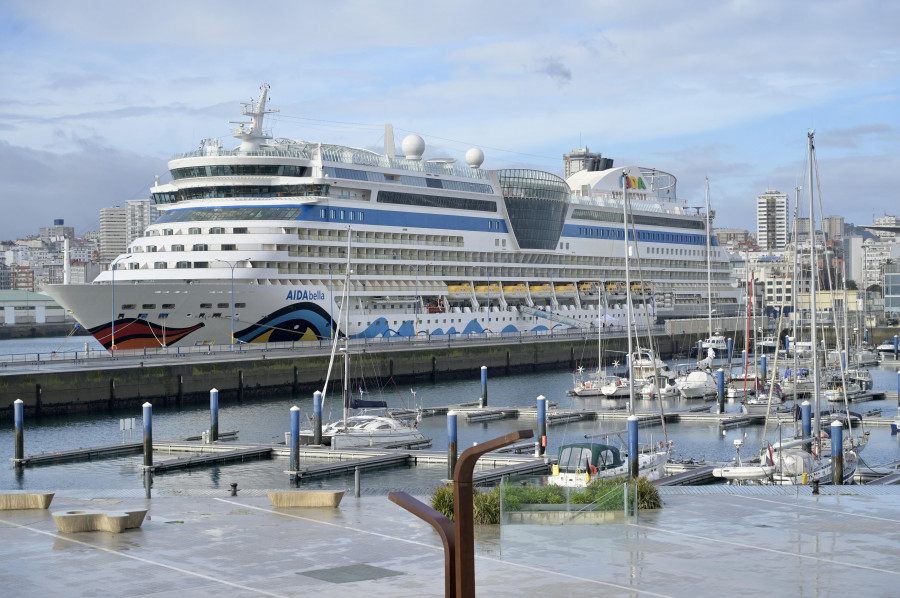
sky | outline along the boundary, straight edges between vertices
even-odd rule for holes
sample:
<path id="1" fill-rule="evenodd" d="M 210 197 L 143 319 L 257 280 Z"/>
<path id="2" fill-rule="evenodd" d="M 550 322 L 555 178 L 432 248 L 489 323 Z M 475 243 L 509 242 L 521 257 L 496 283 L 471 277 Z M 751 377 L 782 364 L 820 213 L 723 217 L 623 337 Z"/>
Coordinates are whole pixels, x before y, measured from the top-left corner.
<path id="1" fill-rule="evenodd" d="M 794 196 L 795 187 L 807 187 L 807 132 L 815 130 L 819 215 L 840 215 L 859 225 L 900 210 L 894 176 L 900 169 L 900 3 L 875 0 L 568 1 L 414 2 L 404 0 L 246 3 L 233 0 L 140 3 L 100 0 L 0 0 L 0 240 L 22 237 L 63 218 L 79 235 L 99 228 L 99 209 L 147 197 L 156 175 L 168 182 L 167 161 L 178 153 L 197 150 L 202 139 L 219 137 L 227 148 L 235 146 L 230 121 L 244 120 L 239 103 L 258 97 L 261 84 L 271 85 L 269 107 L 280 110 L 266 121 L 274 136 L 382 149 L 385 123 L 393 123 L 397 145 L 410 132 L 424 137 L 427 157 L 454 157 L 463 163 L 466 150 L 477 146 L 485 152 L 484 168 L 531 167 L 562 175 L 562 154 L 583 146 L 614 159 L 617 166 L 634 165 L 660 169 L 678 177 L 678 198 L 703 206 L 707 176 L 716 226 L 756 230 L 755 197 L 771 188 Z"/>

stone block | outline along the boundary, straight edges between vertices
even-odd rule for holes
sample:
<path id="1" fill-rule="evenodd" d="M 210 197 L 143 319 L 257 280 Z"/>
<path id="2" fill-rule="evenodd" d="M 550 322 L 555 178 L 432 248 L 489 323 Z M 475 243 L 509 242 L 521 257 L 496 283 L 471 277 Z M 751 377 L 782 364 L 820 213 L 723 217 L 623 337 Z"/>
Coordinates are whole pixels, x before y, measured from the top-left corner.
<path id="1" fill-rule="evenodd" d="M 0 494 L 0 510 L 29 509 L 47 509 L 54 496 L 54 493 L 13 493 L 11 494 Z"/>
<path id="2" fill-rule="evenodd" d="M 286 491 L 284 492 L 269 492 L 268 495 L 274 507 L 278 508 L 285 507 L 337 507 L 341 501 L 344 491 Z"/>
<path id="3" fill-rule="evenodd" d="M 52 515 L 59 531 L 65 533 L 72 533 L 88 531 L 105 531 L 120 533 L 127 529 L 139 528 L 148 510 L 137 510 L 114 512 L 107 512 L 80 510 L 54 512 Z"/>

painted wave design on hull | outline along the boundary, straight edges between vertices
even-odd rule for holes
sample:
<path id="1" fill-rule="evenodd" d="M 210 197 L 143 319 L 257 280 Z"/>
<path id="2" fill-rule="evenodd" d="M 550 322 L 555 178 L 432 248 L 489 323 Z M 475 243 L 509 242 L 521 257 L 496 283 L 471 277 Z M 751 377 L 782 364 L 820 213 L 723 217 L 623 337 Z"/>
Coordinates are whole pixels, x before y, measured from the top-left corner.
<path id="1" fill-rule="evenodd" d="M 336 330 L 336 323 L 331 317 L 326 310 L 314 303 L 305 302 L 290 305 L 274 312 L 246 328 L 235 332 L 235 340 L 243 343 L 258 342 L 284 342 L 314 340 L 331 338 L 332 332 Z"/>
<path id="2" fill-rule="evenodd" d="M 411 337 L 417 335 L 411 321 L 406 321 L 396 330 L 389 327 L 386 318 L 379 317 L 362 332 L 350 336 L 353 338 L 404 337 Z M 441 328 L 436 328 L 430 332 L 430 336 L 442 336 L 476 334 L 486 333 L 486 329 L 476 320 L 471 320 L 461 332 L 452 326 L 445 331 Z M 500 331 L 504 333 L 514 333 L 521 331 L 512 324 L 508 324 Z M 547 326 L 539 325 L 531 329 L 532 332 L 548 331 Z M 423 331 L 418 331 L 419 335 L 427 334 Z"/>
<path id="3" fill-rule="evenodd" d="M 112 333 L 115 332 L 115 344 L 117 349 L 133 349 L 154 348 L 173 345 L 186 336 L 199 329 L 204 327 L 203 323 L 184 328 L 176 328 L 164 327 L 146 320 L 128 320 L 122 319 L 115 322 L 114 330 L 112 324 L 104 324 L 88 330 L 106 349 L 111 349 Z"/>

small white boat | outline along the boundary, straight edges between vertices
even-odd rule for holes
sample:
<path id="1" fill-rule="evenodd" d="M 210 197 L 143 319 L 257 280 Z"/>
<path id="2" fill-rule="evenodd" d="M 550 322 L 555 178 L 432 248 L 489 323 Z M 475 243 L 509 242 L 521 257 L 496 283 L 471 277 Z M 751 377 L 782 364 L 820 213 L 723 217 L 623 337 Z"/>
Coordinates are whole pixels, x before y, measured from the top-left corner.
<path id="1" fill-rule="evenodd" d="M 690 373 L 683 377 L 676 380 L 676 386 L 681 396 L 686 399 L 703 398 L 717 393 L 717 382 L 713 376 L 708 372 L 703 370 L 697 370 Z"/>

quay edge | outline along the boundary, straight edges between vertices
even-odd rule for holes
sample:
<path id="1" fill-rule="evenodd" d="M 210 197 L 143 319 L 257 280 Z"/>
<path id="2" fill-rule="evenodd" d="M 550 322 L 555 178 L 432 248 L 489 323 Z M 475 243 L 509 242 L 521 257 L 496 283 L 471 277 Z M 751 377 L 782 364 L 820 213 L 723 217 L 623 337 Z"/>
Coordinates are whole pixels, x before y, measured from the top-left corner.
<path id="1" fill-rule="evenodd" d="M 24 401 L 26 414 L 39 416 L 98 412 L 137 407 L 147 401 L 166 407 L 208 402 L 210 389 L 218 388 L 222 400 L 236 400 L 294 391 L 302 396 L 322 387 L 330 355 L 283 355 L 263 354 L 260 358 L 231 361 L 215 355 L 208 361 L 153 365 L 151 360 L 122 366 L 124 359 L 113 368 L 20 373 L 0 376 L 0 416 L 7 417 L 16 398 Z M 523 372 L 545 370 L 574 369 L 576 362 L 596 368 L 598 343 L 581 338 L 526 343 L 454 345 L 450 347 L 429 346 L 373 351 L 359 355 L 358 359 L 365 359 L 366 376 L 404 383 L 428 382 L 464 378 L 478 379 L 481 366 L 487 366 L 494 377 Z M 627 340 L 623 338 L 604 339 L 604 356 L 627 352 Z M 670 337 L 658 337 L 660 356 L 671 356 L 674 346 L 687 346 Z"/>

